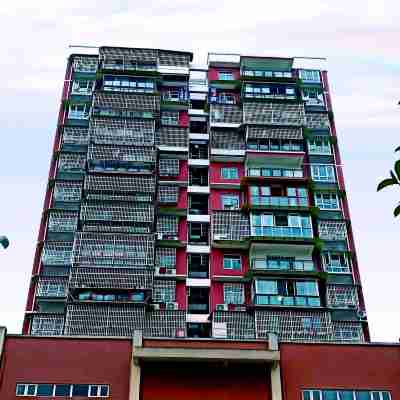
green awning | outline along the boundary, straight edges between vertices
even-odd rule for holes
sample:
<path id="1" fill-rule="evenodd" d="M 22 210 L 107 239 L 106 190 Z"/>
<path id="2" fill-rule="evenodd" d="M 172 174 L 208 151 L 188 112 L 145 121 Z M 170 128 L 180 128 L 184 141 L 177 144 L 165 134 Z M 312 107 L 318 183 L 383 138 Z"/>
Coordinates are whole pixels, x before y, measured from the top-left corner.
<path id="1" fill-rule="evenodd" d="M 277 71 L 288 72 L 292 70 L 293 60 L 292 58 L 283 58 L 261 57 L 241 57 L 241 68 L 245 68 L 252 69 L 270 71 Z"/>

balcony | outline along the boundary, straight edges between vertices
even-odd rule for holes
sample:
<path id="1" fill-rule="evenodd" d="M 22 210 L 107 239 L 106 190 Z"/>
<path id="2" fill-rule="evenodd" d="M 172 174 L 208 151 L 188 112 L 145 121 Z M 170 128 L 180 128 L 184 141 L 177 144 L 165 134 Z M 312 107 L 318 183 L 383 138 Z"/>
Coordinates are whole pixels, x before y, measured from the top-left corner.
<path id="1" fill-rule="evenodd" d="M 242 108 L 237 105 L 229 105 L 211 104 L 210 109 L 210 126 L 214 127 L 231 128 L 238 128 L 242 124 L 243 114 Z"/>
<path id="2" fill-rule="evenodd" d="M 221 67 L 238 67 L 240 63 L 240 58 L 241 58 L 239 54 L 214 53 L 208 53 L 208 65 L 210 66 Z"/>
<path id="3" fill-rule="evenodd" d="M 321 307 L 321 302 L 319 297 L 307 296 L 290 296 L 268 295 L 260 295 L 258 294 L 254 296 L 253 301 L 255 305 L 268 306 L 274 306 L 297 307 Z"/>
<path id="4" fill-rule="evenodd" d="M 301 208 L 302 209 L 309 207 L 308 197 L 299 197 L 277 196 L 265 196 L 259 195 L 261 196 L 250 196 L 250 208 L 293 208 L 297 209 Z"/>
<path id="5" fill-rule="evenodd" d="M 251 151 L 268 152 L 304 152 L 303 144 L 301 140 L 279 139 L 249 139 L 246 144 L 247 150 Z"/>
<path id="6" fill-rule="evenodd" d="M 256 84 L 245 84 L 242 92 L 242 96 L 245 101 L 269 101 L 273 100 L 282 101 L 294 101 L 298 100 L 298 97 L 295 85 L 289 86 L 285 85 L 267 84 L 262 85 Z"/>
<path id="7" fill-rule="evenodd" d="M 269 168 L 249 167 L 246 171 L 246 178 L 250 180 L 253 178 L 275 178 L 282 179 L 280 178 L 287 179 L 299 179 L 304 180 L 304 174 L 303 169 L 297 168 Z"/>
<path id="8" fill-rule="evenodd" d="M 309 259 L 305 260 L 295 258 L 291 259 L 287 257 L 267 257 L 265 258 L 256 258 L 251 261 L 251 267 L 254 272 L 296 272 L 315 272 L 315 266 L 313 261 Z"/>
<path id="9" fill-rule="evenodd" d="M 312 228 L 307 228 L 288 226 L 253 226 L 251 230 L 251 237 L 268 237 L 276 239 L 282 238 L 295 239 L 313 239 L 313 233 Z"/>
<path id="10" fill-rule="evenodd" d="M 243 80 L 277 81 L 287 82 L 288 81 L 293 81 L 292 69 L 293 63 L 293 58 L 264 57 L 241 57 L 240 68 L 241 66 L 241 75 Z"/>

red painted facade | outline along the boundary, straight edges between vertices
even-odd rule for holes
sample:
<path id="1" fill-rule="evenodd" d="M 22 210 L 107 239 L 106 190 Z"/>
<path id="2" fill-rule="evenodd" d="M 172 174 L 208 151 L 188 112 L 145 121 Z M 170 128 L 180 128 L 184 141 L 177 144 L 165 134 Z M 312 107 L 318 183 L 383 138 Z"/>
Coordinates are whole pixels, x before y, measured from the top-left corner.
<path id="1" fill-rule="evenodd" d="M 282 344 L 280 348 L 281 354 L 281 369 L 284 400 L 301 399 L 301 390 L 313 388 L 318 389 L 344 389 L 385 390 L 390 391 L 393 400 L 400 398 L 400 387 L 399 383 L 400 371 L 400 346 L 380 345 L 346 345 L 292 344 Z"/>
<path id="2" fill-rule="evenodd" d="M 16 383 L 23 383 L 106 384 L 110 385 L 110 399 L 117 400 L 127 400 L 129 393 L 129 382 L 131 351 L 131 340 L 93 339 L 77 339 L 65 338 L 61 339 L 25 337 L 13 337 L 9 336 L 6 341 L 2 360 L 0 380 L 0 399 L 15 399 Z"/>
<path id="3" fill-rule="evenodd" d="M 232 72 L 234 80 L 238 80 L 240 77 L 240 70 L 236 68 L 214 68 L 210 67 L 208 70 L 208 79 L 209 81 L 216 80 L 220 80 L 219 76 L 219 72 Z"/>
<path id="4" fill-rule="evenodd" d="M 209 172 L 210 184 L 240 184 L 240 180 L 244 175 L 244 164 L 225 162 L 227 163 L 210 163 Z M 239 179 L 224 179 L 221 174 L 221 168 L 237 168 Z"/>

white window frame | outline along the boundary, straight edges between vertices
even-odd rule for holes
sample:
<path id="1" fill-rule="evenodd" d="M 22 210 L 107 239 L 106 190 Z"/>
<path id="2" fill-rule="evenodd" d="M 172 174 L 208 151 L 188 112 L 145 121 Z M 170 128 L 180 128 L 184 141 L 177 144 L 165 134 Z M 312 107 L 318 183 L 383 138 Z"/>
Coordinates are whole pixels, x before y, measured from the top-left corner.
<path id="1" fill-rule="evenodd" d="M 16 396 L 19 397 L 31 397 L 36 396 L 37 392 L 37 388 L 38 386 L 37 384 L 29 383 L 17 383 L 16 386 Z M 19 386 L 24 386 L 24 394 L 17 394 L 18 385 Z M 34 386 L 34 394 L 28 394 L 28 387 L 32 387 L 30 386 Z"/>
<path id="2" fill-rule="evenodd" d="M 226 270 L 238 271 L 242 271 L 242 257 L 239 255 L 224 254 L 223 257 L 223 269 Z M 233 268 L 233 264 L 232 260 L 235 259 L 237 262 L 237 259 L 239 259 L 240 267 L 240 269 L 237 269 Z M 230 259 L 230 268 L 226 268 L 225 265 L 225 259 Z"/>
<path id="3" fill-rule="evenodd" d="M 222 179 L 231 180 L 239 179 L 239 171 L 237 167 L 222 167 L 220 170 L 220 175 Z M 224 176 L 224 171 L 229 173 L 226 174 L 229 176 Z M 235 171 L 235 175 L 233 178 L 232 175 L 233 171 Z"/>
<path id="4" fill-rule="evenodd" d="M 239 283 L 227 283 L 223 284 L 223 292 L 224 304 L 228 304 L 243 305 L 245 302 L 245 300 L 244 285 Z M 232 298 L 237 298 L 241 301 L 235 302 L 233 302 L 229 301 L 229 296 L 234 297 Z"/>
<path id="5" fill-rule="evenodd" d="M 229 81 L 234 80 L 234 75 L 232 71 L 218 71 L 218 80 L 224 80 Z M 230 78 L 226 78 L 229 74 Z M 225 74 L 225 78 L 224 76 Z"/>
<path id="6" fill-rule="evenodd" d="M 68 118 L 72 119 L 87 120 L 89 117 L 90 105 L 86 104 L 70 104 L 68 114 Z"/>
<path id="7" fill-rule="evenodd" d="M 317 182 L 336 183 L 336 176 L 335 169 L 334 165 L 330 164 L 311 164 L 311 175 L 313 180 Z M 321 173 L 320 169 L 324 169 L 325 174 L 321 174 Z"/>
<path id="8" fill-rule="evenodd" d="M 93 93 L 94 89 L 94 85 L 95 81 L 93 80 L 76 80 L 72 82 L 71 95 L 90 95 Z"/>
<path id="9" fill-rule="evenodd" d="M 321 77 L 320 72 L 319 70 L 307 69 L 300 69 L 299 72 L 299 77 L 302 81 L 307 82 L 311 82 L 320 83 L 321 81 Z"/>
<path id="10" fill-rule="evenodd" d="M 240 205 L 240 198 L 239 194 L 230 194 L 226 193 L 221 195 L 221 201 L 222 209 L 227 210 L 234 210 L 239 209 Z M 236 198 L 234 199 L 237 204 L 232 206 L 226 205 L 229 207 L 225 207 L 224 201 L 229 198 Z"/>
<path id="11" fill-rule="evenodd" d="M 332 155 L 332 150 L 330 140 L 329 141 L 329 136 L 315 136 L 315 137 L 308 138 L 307 143 L 309 154 L 318 155 Z M 316 144 L 317 141 L 321 141 L 321 145 Z"/>
<path id="12" fill-rule="evenodd" d="M 89 384 L 88 395 L 89 398 L 96 398 L 109 397 L 110 394 L 109 385 L 101 384 Z M 100 395 L 102 386 L 107 388 L 107 394 L 105 395 Z M 96 388 L 97 386 L 97 394 L 95 395 L 91 395 L 91 388 Z"/>
<path id="13" fill-rule="evenodd" d="M 331 192 L 315 192 L 314 197 L 315 205 L 322 210 L 331 210 L 340 211 L 341 209 L 341 202 L 339 197 L 337 193 Z M 327 202 L 329 201 L 330 204 L 332 204 L 332 201 L 333 197 L 336 201 L 337 206 L 336 208 L 330 207 L 326 207 Z M 330 196 L 330 200 L 327 200 L 323 198 L 325 196 Z"/>

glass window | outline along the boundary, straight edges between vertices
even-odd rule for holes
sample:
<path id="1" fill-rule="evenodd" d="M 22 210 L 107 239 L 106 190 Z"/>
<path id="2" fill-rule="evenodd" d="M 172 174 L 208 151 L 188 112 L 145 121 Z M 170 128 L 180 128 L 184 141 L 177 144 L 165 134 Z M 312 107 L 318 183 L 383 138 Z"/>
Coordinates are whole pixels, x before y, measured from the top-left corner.
<path id="1" fill-rule="evenodd" d="M 70 395 L 70 391 L 71 385 L 65 384 L 57 384 L 55 390 L 55 396 L 68 396 Z"/>
<path id="2" fill-rule="evenodd" d="M 299 75 L 300 79 L 306 82 L 315 82 L 319 83 L 321 81 L 320 74 L 319 70 L 308 70 L 302 69 L 300 70 L 299 71 Z"/>
<path id="3" fill-rule="evenodd" d="M 224 269 L 233 270 L 241 270 L 241 257 L 239 256 L 226 255 L 223 259 L 223 267 Z"/>
<path id="4" fill-rule="evenodd" d="M 337 395 L 337 391 L 333 390 L 324 390 L 323 393 L 323 400 L 338 400 Z"/>
<path id="5" fill-rule="evenodd" d="M 89 385 L 81 384 L 74 385 L 76 384 L 73 385 L 72 396 L 88 396 L 89 389 Z"/>
<path id="6" fill-rule="evenodd" d="M 278 285 L 277 281 L 269 280 L 256 280 L 255 283 L 256 294 L 274 295 L 278 294 Z"/>
<path id="7" fill-rule="evenodd" d="M 23 396 L 25 393 L 26 385 L 24 384 L 17 384 L 16 389 L 16 395 L 19 396 Z"/>
<path id="8" fill-rule="evenodd" d="M 314 137 L 309 139 L 308 142 L 309 153 L 312 154 L 321 154 L 328 155 L 332 154 L 329 136 L 316 136 Z"/>
<path id="9" fill-rule="evenodd" d="M 330 193 L 316 192 L 314 196 L 315 200 L 315 205 L 321 209 L 324 210 L 340 210 L 338 194 L 334 193 Z"/>
<path id="10" fill-rule="evenodd" d="M 224 297 L 224 303 L 227 304 L 243 304 L 244 302 L 244 287 L 242 284 L 234 283 L 227 283 L 223 285 Z"/>
<path id="11" fill-rule="evenodd" d="M 317 282 L 313 281 L 297 281 L 296 284 L 296 295 L 301 296 L 318 296 L 318 287 Z"/>
<path id="12" fill-rule="evenodd" d="M 32 384 L 28 384 L 26 390 L 26 395 L 34 395 L 36 394 L 37 386 L 38 385 Z"/>
<path id="13" fill-rule="evenodd" d="M 53 385 L 51 384 L 39 384 L 37 387 L 37 396 L 52 396 L 53 394 Z"/>
<path id="14" fill-rule="evenodd" d="M 232 80 L 234 79 L 233 74 L 233 72 L 227 71 L 219 71 L 218 74 L 218 79 L 221 80 Z"/>
<path id="15" fill-rule="evenodd" d="M 227 195 L 221 195 L 222 208 L 225 209 L 238 209 L 239 207 L 239 195 L 229 194 L 230 195 L 226 194 Z"/>
<path id="16" fill-rule="evenodd" d="M 332 183 L 336 182 L 335 172 L 334 170 L 334 166 L 330 165 L 320 164 L 315 164 L 311 165 L 311 173 L 312 177 L 315 181 L 324 182 L 332 182 Z"/>
<path id="17" fill-rule="evenodd" d="M 221 168 L 221 177 L 225 179 L 239 179 L 238 168 L 232 167 L 227 168 L 227 167 L 225 168 Z"/>

